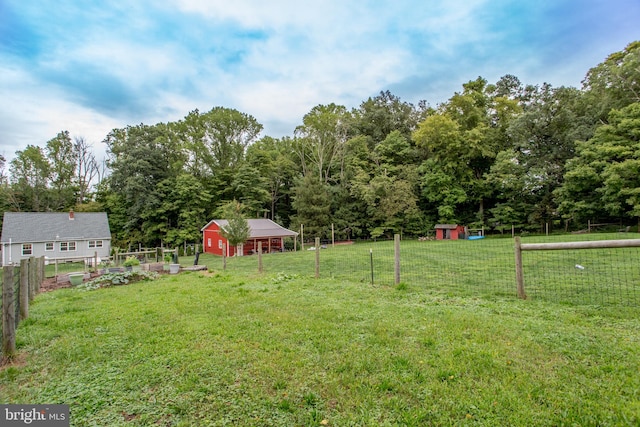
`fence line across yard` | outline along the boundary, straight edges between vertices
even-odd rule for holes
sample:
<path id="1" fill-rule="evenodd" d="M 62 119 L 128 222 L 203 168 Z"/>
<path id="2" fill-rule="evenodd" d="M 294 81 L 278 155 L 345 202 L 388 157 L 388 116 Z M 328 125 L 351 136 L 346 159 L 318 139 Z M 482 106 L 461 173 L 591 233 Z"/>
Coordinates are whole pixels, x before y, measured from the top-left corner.
<path id="1" fill-rule="evenodd" d="M 522 239 L 526 256 L 520 258 L 527 280 L 526 293 L 517 279 L 514 253 L 518 240 L 509 238 L 495 238 L 471 240 L 420 241 L 414 240 L 361 242 L 350 245 L 312 246 L 313 250 L 269 254 L 265 254 L 259 259 L 255 256 L 234 257 L 224 260 L 229 270 L 236 271 L 256 272 L 258 268 L 266 274 L 293 274 L 379 285 L 392 285 L 403 283 L 418 288 L 443 290 L 449 293 L 472 295 L 488 294 L 505 297 L 516 296 L 579 304 L 614 304 L 640 306 L 640 265 L 636 262 L 640 257 L 640 239 L 630 239 L 627 233 L 595 235 L 532 236 Z M 532 251 L 540 243 L 558 245 L 555 251 Z M 562 242 L 570 238 L 581 242 Z M 583 251 L 580 247 L 591 247 L 590 251 Z M 213 269 L 224 268 L 222 262 Z M 605 238 L 606 242 L 594 241 Z"/>

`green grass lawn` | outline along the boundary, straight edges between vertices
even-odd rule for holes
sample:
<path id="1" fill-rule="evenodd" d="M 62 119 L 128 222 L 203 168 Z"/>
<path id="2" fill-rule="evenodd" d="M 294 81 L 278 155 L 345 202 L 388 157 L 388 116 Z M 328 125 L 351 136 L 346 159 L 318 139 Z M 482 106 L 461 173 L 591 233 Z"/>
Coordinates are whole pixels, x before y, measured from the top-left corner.
<path id="1" fill-rule="evenodd" d="M 91 291 L 65 289 L 36 296 L 29 319 L 21 323 L 17 333 L 20 356 L 14 365 L 0 369 L 0 403 L 69 403 L 74 426 L 321 426 L 516 425 L 520 426 L 599 425 L 636 425 L 640 424 L 640 308 L 593 305 L 570 305 L 538 300 L 519 300 L 510 295 L 459 295 L 413 279 L 397 287 L 342 279 L 338 273 L 313 280 L 313 270 L 295 271 L 297 264 L 306 265 L 311 252 L 286 260 L 289 270 L 270 267 L 260 276 L 251 267 L 243 271 L 238 263 L 256 262 L 249 257 L 235 261 L 225 273 L 214 266 L 221 260 L 204 257 L 215 273 L 183 273 L 148 282 Z"/>

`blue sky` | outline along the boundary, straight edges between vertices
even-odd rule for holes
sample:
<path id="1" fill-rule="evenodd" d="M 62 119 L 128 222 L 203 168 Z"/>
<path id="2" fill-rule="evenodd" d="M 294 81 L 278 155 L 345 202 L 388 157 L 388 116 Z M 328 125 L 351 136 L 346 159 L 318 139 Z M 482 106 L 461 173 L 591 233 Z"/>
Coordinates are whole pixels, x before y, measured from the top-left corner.
<path id="1" fill-rule="evenodd" d="M 361 102 L 385 89 L 413 104 L 423 99 L 433 106 L 450 98 L 466 82 L 480 76 L 493 83 L 506 74 L 516 75 L 524 84 L 549 84 L 579 87 L 588 70 L 635 40 L 640 40 L 640 1 L 636 0 L 388 0 L 319 0 L 233 0 L 113 0 L 102 2 L 71 0 L 0 0 L 0 153 L 9 158 L 29 144 L 42 146 L 63 129 L 94 144 L 97 154 L 103 153 L 102 140 L 112 128 L 180 120 L 195 108 L 205 112 L 216 106 L 230 107 L 253 116 L 264 125 L 263 135 L 290 136 L 305 114 L 318 104 L 336 103 L 357 109 Z"/>

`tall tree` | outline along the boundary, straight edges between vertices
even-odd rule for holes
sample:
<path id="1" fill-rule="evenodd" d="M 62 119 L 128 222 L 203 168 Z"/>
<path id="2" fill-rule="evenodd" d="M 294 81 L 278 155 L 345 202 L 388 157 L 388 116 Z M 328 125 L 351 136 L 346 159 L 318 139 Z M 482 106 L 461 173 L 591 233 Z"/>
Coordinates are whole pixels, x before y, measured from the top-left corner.
<path id="1" fill-rule="evenodd" d="M 50 202 L 49 207 L 54 211 L 66 210 L 73 206 L 76 202 L 75 195 L 77 191 L 75 179 L 75 175 L 77 162 L 77 154 L 68 131 L 61 131 L 57 136 L 46 143 L 46 152 L 51 166 L 50 185 Z"/>
<path id="2" fill-rule="evenodd" d="M 108 163 L 112 173 L 108 178 L 111 191 L 119 194 L 118 200 L 126 206 L 127 218 L 125 229 L 130 235 L 132 242 L 140 242 L 150 245 L 159 243 L 163 236 L 159 231 L 155 212 L 160 209 L 163 200 L 167 195 L 164 187 L 159 184 L 166 180 L 174 182 L 182 167 L 183 162 L 179 144 L 166 124 L 149 125 L 140 125 L 111 131 L 105 141 L 107 145 L 109 158 Z M 175 226 L 177 219 L 175 216 L 163 219 L 170 226 Z"/>
<path id="3" fill-rule="evenodd" d="M 10 167 L 10 171 L 12 191 L 13 195 L 12 200 L 13 209 L 17 211 L 44 211 L 48 209 L 48 187 L 51 174 L 51 166 L 42 148 L 33 145 L 29 145 L 23 150 L 17 151 L 15 157 L 11 160 Z"/>
<path id="4" fill-rule="evenodd" d="M 415 164 L 416 153 L 415 148 L 399 131 L 392 131 L 380 144 L 376 145 L 373 151 L 368 153 L 369 162 L 356 167 L 357 172 L 352 181 L 352 194 L 364 202 L 367 207 L 367 213 L 370 219 L 369 232 L 372 237 L 378 237 L 387 232 L 396 233 L 409 231 L 418 234 L 420 230 L 419 213 L 416 191 L 418 187 L 418 181 Z M 368 150 L 368 146 L 363 146 L 363 150 Z"/>
<path id="5" fill-rule="evenodd" d="M 640 41 L 635 41 L 627 45 L 624 50 L 610 54 L 605 61 L 590 69 L 582 83 L 586 98 L 587 109 L 584 113 L 589 115 L 592 123 L 602 124 L 607 122 L 608 114 L 611 109 L 620 109 L 630 104 L 640 102 Z"/>
<path id="6" fill-rule="evenodd" d="M 286 216 L 285 222 L 288 226 L 289 220 L 289 210 L 280 201 L 291 195 L 291 189 L 293 185 L 294 178 L 299 175 L 299 170 L 298 166 L 295 162 L 296 155 L 293 149 L 291 138 L 276 139 L 269 137 L 265 137 L 250 146 L 247 151 L 247 162 L 257 170 L 265 181 L 268 188 L 270 217 L 274 221 L 276 220 L 277 206 L 283 206 L 278 211 L 280 217 Z"/>
<path id="7" fill-rule="evenodd" d="M 250 144 L 255 141 L 263 127 L 253 116 L 235 110 L 222 107 L 216 107 L 208 112 L 202 114 L 197 110 L 190 112 L 183 121 L 176 125 L 181 137 L 185 142 L 185 150 L 187 154 L 186 166 L 188 171 L 197 176 L 210 176 L 221 170 L 232 169 L 239 165 L 244 159 L 245 151 Z"/>
<path id="8" fill-rule="evenodd" d="M 360 104 L 358 109 L 353 112 L 355 117 L 353 126 L 356 131 L 356 135 L 363 135 L 369 138 L 371 147 L 383 141 L 391 132 L 396 131 L 409 140 L 418 123 L 423 118 L 427 108 L 425 102 L 421 101 L 417 109 L 413 104 L 402 101 L 400 98 L 388 91 L 382 91 L 376 97 L 370 98 Z"/>
<path id="9" fill-rule="evenodd" d="M 330 186 L 321 181 L 315 176 L 310 174 L 300 179 L 294 190 L 293 202 L 292 205 L 296 212 L 291 225 L 296 228 L 304 224 L 305 235 L 309 237 L 327 237 L 329 233 L 329 229 L 331 222 L 331 211 Z"/>
<path id="10" fill-rule="evenodd" d="M 523 113 L 512 121 L 508 131 L 518 153 L 518 160 L 525 168 L 529 175 L 528 182 L 538 184 L 528 186 L 533 193 L 528 195 L 534 205 L 527 222 L 541 226 L 546 223 L 552 224 L 558 208 L 553 196 L 553 190 L 562 184 L 566 162 L 575 155 L 575 140 L 582 140 L 584 136 L 577 109 L 581 104 L 581 94 L 577 89 L 564 87 L 554 88 L 546 84 L 533 93 L 530 100 L 524 107 Z"/>
<path id="11" fill-rule="evenodd" d="M 348 124 L 350 116 L 345 107 L 334 104 L 318 105 L 303 117 L 303 124 L 295 129 L 296 138 L 294 147 L 298 154 L 304 175 L 308 176 L 312 175 L 326 184 L 332 181 L 335 182 L 341 178 L 344 169 L 343 158 L 344 147 L 347 137 Z"/>
<path id="12" fill-rule="evenodd" d="M 243 205 L 246 213 L 252 217 L 263 217 L 269 210 L 267 206 L 270 198 L 270 194 L 268 189 L 269 185 L 268 179 L 261 175 L 260 171 L 255 167 L 245 162 L 238 167 L 230 186 L 233 188 L 234 194 Z"/>
<path id="13" fill-rule="evenodd" d="M 209 221 L 212 213 L 211 204 L 211 196 L 204 187 L 203 183 L 192 175 L 182 172 L 175 179 L 171 178 L 159 183 L 159 192 L 166 195 L 161 204 L 160 208 L 155 212 L 156 218 L 152 222 L 158 225 L 158 232 L 165 237 L 165 242 L 173 246 L 200 241 L 202 236 L 200 231 L 203 225 Z M 169 218 L 175 218 L 175 223 L 166 221 Z"/>
<path id="14" fill-rule="evenodd" d="M 611 218 L 623 218 L 640 217 L 640 103 L 633 103 L 619 110 L 611 110 L 608 119 L 609 124 L 599 127 L 596 131 L 594 137 L 577 145 L 577 156 L 568 162 L 563 184 L 556 192 L 560 204 L 559 209 L 568 218 L 581 222 L 607 215 Z"/>
<path id="15" fill-rule="evenodd" d="M 77 193 L 76 204 L 80 204 L 89 202 L 92 187 L 99 184 L 100 176 L 100 164 L 97 160 L 90 144 L 82 137 L 76 137 L 74 140 L 74 150 L 76 159 L 75 178 L 76 176 Z"/>

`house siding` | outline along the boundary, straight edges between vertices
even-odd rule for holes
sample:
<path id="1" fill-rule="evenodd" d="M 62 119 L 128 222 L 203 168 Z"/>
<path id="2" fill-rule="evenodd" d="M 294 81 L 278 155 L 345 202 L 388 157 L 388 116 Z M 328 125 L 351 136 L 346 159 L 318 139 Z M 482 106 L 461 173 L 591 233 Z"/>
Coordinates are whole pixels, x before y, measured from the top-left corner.
<path id="1" fill-rule="evenodd" d="M 106 258 L 110 256 L 111 244 L 110 238 L 90 240 L 103 240 L 103 248 L 89 248 L 89 240 L 63 240 L 66 242 L 75 242 L 76 246 L 76 250 L 72 251 L 60 251 L 60 242 L 54 242 L 54 250 L 50 251 L 46 250 L 46 242 L 24 242 L 25 243 L 31 243 L 32 247 L 32 255 L 22 255 L 22 248 L 23 242 L 18 243 L 2 242 L 2 264 L 19 263 L 21 259 L 32 257 L 58 258 L 68 258 L 72 257 L 79 258 L 92 257 L 96 255 L 101 259 Z"/>

